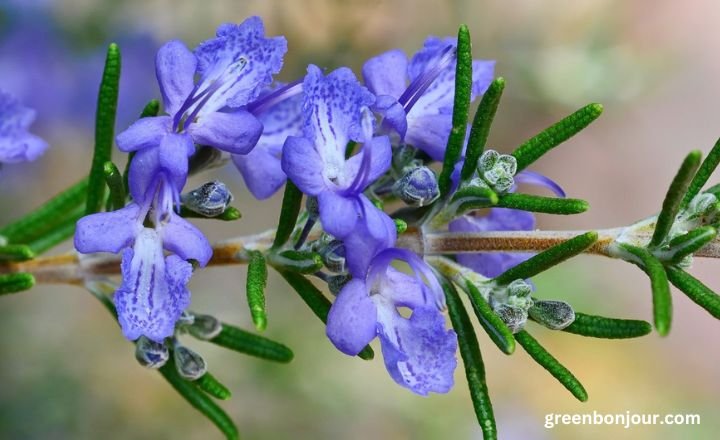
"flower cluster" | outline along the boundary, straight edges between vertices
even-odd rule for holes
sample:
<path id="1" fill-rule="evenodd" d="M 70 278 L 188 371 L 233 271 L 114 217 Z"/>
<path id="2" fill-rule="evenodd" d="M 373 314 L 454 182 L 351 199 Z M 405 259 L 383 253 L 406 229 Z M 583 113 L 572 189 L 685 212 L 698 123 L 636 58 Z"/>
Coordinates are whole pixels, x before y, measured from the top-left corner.
<path id="1" fill-rule="evenodd" d="M 189 173 L 189 161 L 203 147 L 229 154 L 251 193 L 260 200 L 272 196 L 288 179 L 308 197 L 308 221 L 293 247 L 300 251 L 319 251 L 332 275 L 319 271 L 315 275 L 327 281 L 336 297 L 327 317 L 327 337 L 342 353 L 357 355 L 378 336 L 387 370 L 395 382 L 421 395 L 446 392 L 452 387 L 458 346 L 456 333 L 446 327 L 444 293 L 433 270 L 420 256 L 397 246 L 397 223 L 381 207 L 381 199 L 397 197 L 411 207 L 424 207 L 439 198 L 437 179 L 429 164 L 443 158 L 452 126 L 453 98 L 455 91 L 456 39 L 427 38 L 424 47 L 411 58 L 396 49 L 369 59 L 362 68 L 363 83 L 345 66 L 329 72 L 310 64 L 303 79 L 288 83 L 273 82 L 280 70 L 287 47 L 284 37 L 266 37 L 261 19 L 253 16 L 239 25 L 222 24 L 214 38 L 200 44 L 193 52 L 178 40 L 165 44 L 156 55 L 156 70 L 164 106 L 164 115 L 141 118 L 116 137 L 119 150 L 134 154 L 129 166 L 130 202 L 122 209 L 88 216 L 78 221 L 74 244 L 81 253 L 107 252 L 122 253 L 122 282 L 113 297 L 124 336 L 145 346 L 174 338 L 191 299 L 187 284 L 195 268 L 209 263 L 213 251 L 201 232 L 178 215 L 180 205 L 208 217 L 223 212 L 231 197 L 222 183 L 214 182 L 186 195 L 181 194 Z M 537 183 L 559 192 L 557 186 L 543 177 L 526 171 L 516 175 L 515 158 L 489 150 L 482 156 L 472 182 L 461 185 L 455 175 L 455 188 L 474 184 L 502 193 L 514 191 L 516 183 Z M 534 227 L 533 216 L 523 211 L 495 208 L 486 216 L 463 215 L 448 224 L 451 231 L 526 230 Z M 457 261 L 488 277 L 495 276 L 528 256 L 495 254 L 460 256 Z M 473 60 L 471 100 L 483 94 L 492 80 L 495 62 Z"/>

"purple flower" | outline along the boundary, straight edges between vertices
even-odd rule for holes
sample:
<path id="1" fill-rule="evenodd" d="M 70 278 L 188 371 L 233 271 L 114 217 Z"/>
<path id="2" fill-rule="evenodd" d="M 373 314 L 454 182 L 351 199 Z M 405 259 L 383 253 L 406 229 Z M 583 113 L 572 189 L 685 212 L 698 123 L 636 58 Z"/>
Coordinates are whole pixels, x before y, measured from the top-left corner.
<path id="1" fill-rule="evenodd" d="M 303 83 L 303 136 L 289 136 L 285 142 L 282 157 L 282 169 L 293 182 L 305 193 L 318 198 L 321 221 L 325 231 L 339 238 L 347 236 L 353 229 L 362 213 L 362 191 L 372 182 L 385 173 L 390 166 L 391 156 L 390 142 L 387 136 L 373 137 L 373 118 L 368 108 L 374 101 L 374 96 L 358 82 L 353 73 L 347 68 L 339 68 L 325 77 L 317 66 L 310 65 Z M 361 152 L 346 160 L 345 153 L 347 145 L 351 141 L 364 143 Z"/>
<path id="2" fill-rule="evenodd" d="M 301 93 L 303 84 L 290 84 L 267 92 L 254 102 L 250 111 L 257 116 L 263 126 L 263 131 L 254 149 L 248 153 L 243 155 L 238 154 L 232 155 L 232 160 L 242 175 L 245 183 L 254 197 L 261 200 L 269 198 L 284 184 L 287 178 L 281 166 L 281 155 L 284 143 L 288 136 L 301 136 L 303 119 L 301 110 L 303 101 Z"/>
<path id="3" fill-rule="evenodd" d="M 535 216 L 530 212 L 519 210 L 503 208 L 492 208 L 486 216 L 480 217 L 472 215 L 465 215 L 454 220 L 448 226 L 451 232 L 516 231 L 526 231 L 535 229 Z M 456 259 L 459 263 L 488 278 L 493 278 L 531 257 L 533 253 L 497 253 L 458 254 Z M 560 197 L 564 197 L 565 193 L 559 185 L 550 179 L 538 173 L 526 170 L 516 175 L 514 180 L 518 183 L 524 183 L 547 188 Z"/>
<path id="4" fill-rule="evenodd" d="M 12 96 L 0 90 L 0 163 L 15 163 L 35 160 L 45 151 L 48 146 L 44 140 L 32 134 L 28 130 L 35 119 L 35 111 L 23 106 Z"/>
<path id="5" fill-rule="evenodd" d="M 452 112 L 454 96 L 456 39 L 429 37 L 424 46 L 409 62 L 405 54 L 399 50 L 391 50 L 368 60 L 363 67 L 363 76 L 367 87 L 378 97 L 374 109 L 385 115 L 385 122 L 400 134 L 404 141 L 424 151 L 435 160 L 442 160 L 446 144 L 452 125 Z M 495 61 L 473 60 L 473 73 L 472 99 L 485 92 L 493 77 Z"/>
<path id="6" fill-rule="evenodd" d="M 78 221 L 74 240 L 76 249 L 82 253 L 106 252 L 117 253 L 122 252 L 122 284 L 115 293 L 114 300 L 123 334 L 131 341 L 143 335 L 157 343 L 173 335 L 175 323 L 190 303 L 190 293 L 186 286 L 192 274 L 192 265 L 186 260 L 196 260 L 200 266 L 205 266 L 212 255 L 212 250 L 207 240 L 199 230 L 173 212 L 173 206 L 178 197 L 178 190 L 162 171 L 150 178 L 153 183 L 149 196 L 142 204 L 132 203 L 120 210 L 86 216 Z M 171 255 L 165 256 L 164 251 L 168 251 Z"/>
<path id="7" fill-rule="evenodd" d="M 224 24 L 218 28 L 216 38 L 203 42 L 193 54 L 179 40 L 166 43 L 158 52 L 156 59 L 156 71 L 167 115 L 140 119 L 116 137 L 118 148 L 124 152 L 136 151 L 153 156 L 159 155 L 156 163 L 163 165 L 174 182 L 185 181 L 187 173 L 187 155 L 192 154 L 194 144 L 207 145 L 235 154 L 246 154 L 254 147 L 263 130 L 261 122 L 245 108 L 272 82 L 272 75 L 279 72 L 287 45 L 284 37 L 264 38 L 264 27 L 259 17 L 250 17 L 240 25 Z M 170 160 L 164 156 L 171 148 L 177 149 Z M 159 153 L 149 153 L 153 149 L 162 151 Z M 196 73 L 200 80 L 195 83 Z"/>
<path id="8" fill-rule="evenodd" d="M 369 263 L 366 276 L 353 275 L 353 279 L 343 287 L 329 313 L 326 332 L 329 338 L 340 351 L 349 355 L 356 355 L 377 336 L 380 340 L 385 364 L 390 375 L 397 383 L 420 395 L 426 395 L 430 392 L 445 393 L 453 387 L 453 374 L 457 364 L 455 354 L 457 347 L 457 337 L 454 331 L 445 329 L 445 320 L 441 310 L 444 304 L 444 297 L 441 289 L 429 268 L 419 257 L 407 250 L 390 248 L 378 252 Z M 413 275 L 407 275 L 389 266 L 395 260 L 404 261 L 414 271 Z M 408 318 L 400 313 L 404 309 L 412 313 Z"/>

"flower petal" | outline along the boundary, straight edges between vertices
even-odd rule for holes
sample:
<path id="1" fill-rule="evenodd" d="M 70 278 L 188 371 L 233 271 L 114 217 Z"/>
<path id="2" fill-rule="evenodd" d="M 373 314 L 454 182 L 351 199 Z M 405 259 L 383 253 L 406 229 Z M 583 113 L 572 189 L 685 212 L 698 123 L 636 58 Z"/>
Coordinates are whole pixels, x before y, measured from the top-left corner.
<path id="1" fill-rule="evenodd" d="M 339 239 L 345 238 L 352 232 L 361 216 L 361 212 L 360 203 L 357 197 L 344 197 L 332 191 L 324 191 L 318 195 L 318 199 L 321 223 L 325 231 Z"/>
<path id="2" fill-rule="evenodd" d="M 255 146 L 263 130 L 263 126 L 255 116 L 244 110 L 239 110 L 232 113 L 217 112 L 205 114 L 195 123 L 190 125 L 188 129 L 195 143 L 214 147 L 232 154 L 246 154 Z"/>
<path id="3" fill-rule="evenodd" d="M 382 211 L 376 208 L 366 197 L 361 195 L 360 199 L 362 206 L 362 217 L 349 235 L 343 239 L 346 248 L 353 251 L 346 253 L 346 261 L 350 274 L 359 279 L 365 279 L 370 263 L 379 252 L 394 245 L 397 237 L 395 225 L 391 218 Z"/>
<path id="4" fill-rule="evenodd" d="M 378 307 L 379 334 L 385 365 L 390 375 L 397 383 L 420 395 L 426 395 L 430 392 L 447 393 L 454 384 L 454 371 L 457 365 L 455 354 L 457 347 L 457 337 L 454 331 L 445 329 L 445 319 L 439 311 L 432 307 L 415 308 L 410 319 L 403 318 L 392 306 Z"/>
<path id="5" fill-rule="evenodd" d="M 331 342 L 342 352 L 352 356 L 356 355 L 371 341 L 375 338 L 376 334 L 377 311 L 375 305 L 369 296 L 365 285 L 362 281 L 353 279 L 343 287 L 328 314 L 326 333 Z"/>
<path id="6" fill-rule="evenodd" d="M 172 122 L 170 116 L 160 116 L 158 117 L 148 117 L 139 119 L 125 130 L 116 136 L 116 142 L 119 149 L 124 152 L 129 152 L 147 148 L 156 147 L 160 144 L 165 135 L 171 132 L 171 126 Z"/>
<path id="7" fill-rule="evenodd" d="M 26 133 L 15 137 L 0 136 L 0 162 L 5 163 L 16 163 L 34 160 L 41 156 L 48 147 L 48 144 L 41 138 L 30 133 Z"/>
<path id="8" fill-rule="evenodd" d="M 283 37 L 264 38 L 264 22 L 258 17 L 250 17 L 239 25 L 228 23 L 222 25 L 217 29 L 216 37 L 200 44 L 195 51 L 198 61 L 198 70 L 202 83 L 210 84 L 216 83 L 221 85 L 204 107 L 208 113 L 215 111 L 226 106 L 236 108 L 247 104 L 257 98 L 262 90 L 272 82 L 272 75 L 279 73 L 283 62 L 283 57 L 287 50 L 287 40 Z"/>
<path id="9" fill-rule="evenodd" d="M 174 256 L 164 258 L 161 240 L 154 229 L 145 228 L 138 236 L 133 249 L 126 249 L 123 255 L 122 268 L 123 282 L 115 294 L 114 299 L 120 323 L 124 334 L 129 340 L 134 340 L 141 336 L 145 336 L 153 341 L 161 343 L 165 338 L 173 335 L 175 323 L 184 309 L 188 306 L 190 297 L 186 284 L 192 273 L 192 266 Z"/>
<path id="10" fill-rule="evenodd" d="M 304 125 L 304 135 L 314 143 L 326 162 L 344 160 L 345 147 L 350 140 L 364 141 L 361 126 L 362 107 L 371 107 L 375 100 L 375 96 L 359 83 L 351 70 L 347 68 L 339 68 L 325 77 L 317 66 L 310 65 L 303 83 L 303 91 L 305 96 L 303 106 L 305 116 Z"/>
<path id="11" fill-rule="evenodd" d="M 377 97 L 376 101 L 373 107 L 373 111 L 380 113 L 383 117 L 382 124 L 384 128 L 389 127 L 395 130 L 403 140 L 406 134 L 408 125 L 406 112 L 403 106 L 393 97 L 386 95 L 382 95 Z"/>
<path id="12" fill-rule="evenodd" d="M 207 239 L 201 231 L 193 225 L 176 214 L 171 213 L 169 217 L 169 221 L 162 226 L 161 233 L 164 248 L 180 257 L 184 260 L 196 259 L 202 268 L 208 263 L 213 253 L 212 248 Z"/>
<path id="13" fill-rule="evenodd" d="M 396 99 L 400 97 L 406 88 L 408 59 L 403 51 L 394 49 L 369 59 L 363 66 L 362 73 L 364 81 L 369 90 L 376 95 L 389 95 Z"/>
<path id="14" fill-rule="evenodd" d="M 189 135 L 185 134 L 169 134 L 163 138 L 158 150 L 160 169 L 165 172 L 175 186 L 175 190 L 180 191 L 184 186 L 187 179 L 188 169 L 188 157 L 192 155 L 195 151 L 194 143 Z"/>
<path id="15" fill-rule="evenodd" d="M 548 189 L 560 197 L 566 197 L 564 190 L 555 182 L 551 179 L 539 173 L 527 170 L 523 170 L 514 177 L 516 183 L 528 184 L 546 188 Z"/>
<path id="16" fill-rule="evenodd" d="M 349 180 L 354 181 L 357 175 L 360 170 L 364 155 L 370 153 L 370 158 L 369 171 L 360 184 L 355 188 L 360 192 L 386 172 L 390 168 L 392 159 L 392 150 L 388 136 L 378 136 L 373 138 L 370 142 L 364 144 L 361 151 L 350 158 L 345 163 L 345 174 L 349 176 Z"/>
<path id="17" fill-rule="evenodd" d="M 83 217 L 77 222 L 74 240 L 75 249 L 82 253 L 106 252 L 117 253 L 121 250 L 131 245 L 142 224 L 140 217 L 140 208 L 137 204 L 133 203 L 123 208 L 110 212 L 98 213 Z"/>
<path id="18" fill-rule="evenodd" d="M 256 199 L 263 200 L 268 198 L 274 194 L 286 182 L 287 178 L 281 167 L 281 159 L 268 151 L 258 146 L 249 153 L 245 155 L 232 155 L 233 162 L 242 175 L 245 183 L 249 190 Z"/>
<path id="19" fill-rule="evenodd" d="M 165 109 L 169 115 L 174 115 L 179 109 L 192 92 L 194 85 L 194 76 L 197 66 L 197 59 L 193 53 L 181 42 L 177 40 L 172 40 L 161 47 L 158 52 L 156 58 L 156 75 L 159 83 Z"/>
<path id="20" fill-rule="evenodd" d="M 282 169 L 298 188 L 306 194 L 316 196 L 326 188 L 325 182 L 322 174 L 323 168 L 323 163 L 321 158 L 310 141 L 303 137 L 291 136 L 286 139 L 283 149 L 282 160 Z"/>
<path id="21" fill-rule="evenodd" d="M 405 142 L 413 146 L 422 150 L 430 156 L 433 160 L 442 161 L 450 132 L 452 128 L 452 117 L 448 114 L 432 114 L 416 116 L 412 110 L 408 116 L 408 126 L 405 138 Z"/>

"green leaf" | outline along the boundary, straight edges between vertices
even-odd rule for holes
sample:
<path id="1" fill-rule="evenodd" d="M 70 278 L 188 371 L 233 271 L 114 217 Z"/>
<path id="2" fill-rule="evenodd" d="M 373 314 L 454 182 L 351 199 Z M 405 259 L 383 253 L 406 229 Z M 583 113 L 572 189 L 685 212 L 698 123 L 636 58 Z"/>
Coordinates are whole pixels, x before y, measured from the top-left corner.
<path id="1" fill-rule="evenodd" d="M 720 319 L 720 296 L 711 290 L 711 289 L 691 275 L 679 268 L 667 266 L 667 275 L 670 281 L 674 285 L 683 292 L 694 302 L 700 306 L 717 319 Z"/>
<path id="2" fill-rule="evenodd" d="M 659 335 L 664 336 L 668 334 L 670 329 L 672 318 L 672 302 L 668 280 L 664 266 L 659 260 L 646 249 L 623 243 L 619 246 L 633 257 L 626 260 L 635 264 L 643 270 L 650 278 L 653 297 L 653 307 L 654 323 Z"/>
<path id="3" fill-rule="evenodd" d="M 280 216 L 278 227 L 272 247 L 274 249 L 281 247 L 288 241 L 295 227 L 300 210 L 303 193 L 288 179 L 285 187 Z"/>
<path id="4" fill-rule="evenodd" d="M 0 261 L 24 261 L 29 260 L 35 257 L 35 254 L 29 246 L 25 245 L 7 245 L 5 246 L 0 246 Z"/>
<path id="5" fill-rule="evenodd" d="M 653 235 L 648 246 L 650 249 L 659 246 L 669 233 L 681 206 L 681 202 L 688 190 L 691 180 L 695 174 L 700 164 L 701 156 L 701 152 L 696 150 L 689 153 L 686 157 L 671 184 L 664 199 L 662 209 L 658 217 Z"/>
<path id="6" fill-rule="evenodd" d="M 497 314 L 491 308 L 475 285 L 470 281 L 466 279 L 466 290 L 471 301 L 472 306 L 480 323 L 491 339 L 500 350 L 506 354 L 512 354 L 515 349 L 515 341 L 512 332 Z"/>
<path id="7" fill-rule="evenodd" d="M 64 218 L 61 222 L 54 225 L 54 229 L 34 240 L 26 243 L 37 256 L 59 244 L 63 242 L 74 235 L 77 221 L 81 218 L 85 216 L 85 209 L 82 207 L 77 207 Z"/>
<path id="8" fill-rule="evenodd" d="M 669 248 L 656 251 L 653 255 L 662 260 L 674 264 L 680 263 L 685 257 L 696 252 L 716 238 L 717 234 L 717 230 L 710 226 L 703 226 L 681 235 L 674 238 L 667 244 Z"/>
<path id="9" fill-rule="evenodd" d="M 214 220 L 231 221 L 239 220 L 242 216 L 241 212 L 236 208 L 231 206 L 227 207 L 223 213 L 213 217 L 209 217 L 193 211 L 182 205 L 180 209 L 179 215 L 184 218 L 210 219 Z"/>
<path id="10" fill-rule="evenodd" d="M 498 195 L 490 188 L 481 186 L 465 186 L 456 191 L 451 200 L 454 203 L 461 202 L 461 206 L 466 203 L 473 203 L 478 205 L 478 209 L 492 206 L 498 203 L 499 199 Z"/>
<path id="11" fill-rule="evenodd" d="M 311 274 L 323 269 L 323 263 L 322 258 L 317 252 L 303 251 L 299 251 L 291 249 L 276 253 L 272 253 L 269 258 L 272 265 L 280 269 L 284 269 L 303 274 Z"/>
<path id="12" fill-rule="evenodd" d="M 15 293 L 27 290 L 33 287 L 35 283 L 35 279 L 33 275 L 29 273 L 12 273 L 8 274 L 0 275 L 0 295 Z"/>
<path id="13" fill-rule="evenodd" d="M 149 101 L 143 109 L 140 115 L 140 118 L 151 117 L 157 116 L 160 108 L 160 104 L 158 100 L 154 99 Z M 131 152 L 128 156 L 128 160 L 125 167 L 123 174 L 123 181 L 125 193 L 129 193 L 129 186 L 128 181 L 129 171 L 130 165 L 136 153 L 137 152 Z"/>
<path id="14" fill-rule="evenodd" d="M 95 147 L 90 171 L 87 198 L 86 213 L 90 214 L 101 211 L 105 198 L 105 186 L 104 163 L 112 160 L 112 147 L 113 143 L 121 66 L 120 50 L 115 43 L 111 43 L 108 47 L 103 74 L 98 97 L 97 105 L 95 131 Z"/>
<path id="15" fill-rule="evenodd" d="M 327 318 L 331 305 L 330 301 L 323 295 L 321 291 L 311 283 L 308 279 L 301 275 L 296 273 L 284 270 L 278 270 L 278 272 L 299 295 L 312 311 L 323 323 L 327 324 Z M 361 359 L 370 360 L 374 358 L 374 352 L 368 344 L 358 355 Z"/>
<path id="16" fill-rule="evenodd" d="M 265 305 L 265 290 L 267 283 L 267 276 L 268 276 L 265 258 L 261 252 L 253 250 L 248 251 L 249 256 L 249 260 L 247 272 L 246 287 L 247 300 L 253 322 L 256 328 L 261 331 L 266 329 L 267 324 L 267 317 Z"/>
<path id="17" fill-rule="evenodd" d="M 208 372 L 207 371 L 204 375 L 194 382 L 200 389 L 212 396 L 218 399 L 223 400 L 227 400 L 231 398 L 231 393 L 229 389 Z"/>
<path id="18" fill-rule="evenodd" d="M 699 194 L 702 188 L 707 182 L 712 174 L 715 170 L 720 162 L 720 138 L 715 144 L 705 159 L 700 166 L 692 180 L 684 197 L 682 202 L 682 206 L 687 205 L 695 196 Z"/>
<path id="19" fill-rule="evenodd" d="M 287 346 L 269 339 L 243 330 L 228 324 L 223 324 L 221 333 L 209 341 L 215 344 L 241 353 L 268 360 L 283 363 L 288 363 L 293 359 L 294 354 Z"/>
<path id="20" fill-rule="evenodd" d="M 239 439 L 239 433 L 236 426 L 227 414 L 193 382 L 190 382 L 182 378 L 177 372 L 172 355 L 170 358 L 166 364 L 158 370 L 159 372 L 182 397 L 195 408 L 208 418 L 229 440 L 234 440 Z"/>
<path id="21" fill-rule="evenodd" d="M 566 215 L 583 213 L 589 209 L 589 204 L 585 201 L 580 199 L 560 198 L 544 197 L 532 195 L 515 193 L 508 193 L 500 196 L 497 206 L 505 208 L 516 209 L 533 212 Z"/>
<path id="22" fill-rule="evenodd" d="M 448 193 L 452 185 L 451 176 L 455 166 L 460 157 L 466 134 L 472 86 L 472 60 L 471 41 L 469 31 L 466 25 L 461 25 L 458 32 L 456 73 L 454 102 L 452 120 L 452 129 L 449 136 L 445 152 L 442 170 L 438 180 L 440 194 L 444 195 Z"/>
<path id="23" fill-rule="evenodd" d="M 497 110 L 505 85 L 505 80 L 501 77 L 497 77 L 490 85 L 483 96 L 474 117 L 468 141 L 466 152 L 466 157 L 461 172 L 461 181 L 466 181 L 472 177 L 476 170 L 478 161 L 486 145 L 491 125 Z"/>
<path id="24" fill-rule="evenodd" d="M 9 243 L 25 243 L 39 238 L 54 228 L 60 223 L 67 218 L 67 214 L 79 206 L 84 208 L 88 187 L 88 179 L 85 178 L 80 181 L 69 188 L 53 197 L 40 207 L 12 223 L 0 229 L 0 235 L 5 236 Z"/>
<path id="25" fill-rule="evenodd" d="M 527 279 L 552 267 L 566 260 L 583 252 L 595 243 L 598 238 L 597 232 L 591 231 L 575 237 L 546 250 L 536 255 L 512 268 L 495 278 L 496 284 L 508 284 L 517 279 Z"/>
<path id="26" fill-rule="evenodd" d="M 533 359 L 553 376 L 569 391 L 580 401 L 585 402 L 588 398 L 587 393 L 583 386 L 574 375 L 555 358 L 540 345 L 538 341 L 534 338 L 524 329 L 514 335 L 516 340 Z"/>
<path id="27" fill-rule="evenodd" d="M 459 350 L 463 361 L 471 398 L 476 416 L 485 440 L 497 438 L 497 430 L 492 406 L 486 381 L 484 364 L 474 330 L 469 317 L 456 290 L 448 280 L 440 279 L 444 291 L 450 318 L 454 329 L 457 334 Z"/>
<path id="28" fill-rule="evenodd" d="M 115 210 L 120 209 L 125 206 L 126 194 L 123 185 L 122 177 L 117 167 L 112 161 L 107 161 L 104 165 L 103 169 L 106 183 L 110 192 L 111 210 Z"/>
<path id="29" fill-rule="evenodd" d="M 640 320 L 618 319 L 585 314 L 576 312 L 574 322 L 563 329 L 563 331 L 588 337 L 611 339 L 620 339 L 640 337 L 649 334 L 652 329 L 650 323 Z"/>
<path id="30" fill-rule="evenodd" d="M 517 159 L 517 173 L 526 168 L 549 151 L 567 140 L 585 128 L 602 114 L 603 108 L 601 104 L 593 103 L 582 108 L 541 132 L 525 142 L 516 149 L 512 154 Z"/>

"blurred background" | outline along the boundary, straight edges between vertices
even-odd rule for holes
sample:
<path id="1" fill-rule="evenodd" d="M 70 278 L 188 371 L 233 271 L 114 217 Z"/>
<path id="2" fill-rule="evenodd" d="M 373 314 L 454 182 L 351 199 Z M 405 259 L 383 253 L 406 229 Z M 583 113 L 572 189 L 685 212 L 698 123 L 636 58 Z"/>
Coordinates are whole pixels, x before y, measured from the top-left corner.
<path id="1" fill-rule="evenodd" d="M 506 153 L 539 130 L 590 101 L 604 103 L 606 112 L 595 124 L 539 162 L 535 169 L 557 180 L 571 196 L 588 199 L 593 209 L 573 218 L 538 217 L 542 229 L 585 229 L 624 225 L 655 212 L 677 167 L 689 149 L 708 151 L 720 134 L 720 56 L 720 36 L 714 30 L 720 20 L 720 3 L 711 0 L 677 1 L 592 0 L 581 2 L 517 0 L 282 1 L 62 0 L 1 0 L 0 5 L 0 86 L 39 112 L 33 129 L 53 146 L 39 162 L 2 168 L 0 220 L 4 223 L 23 214 L 86 172 L 90 162 L 94 106 L 106 44 L 116 40 L 124 53 L 118 127 L 123 130 L 158 91 L 154 78 L 154 53 L 167 39 L 180 38 L 191 47 L 212 36 L 218 24 L 260 14 L 270 35 L 285 34 L 290 47 L 280 80 L 296 80 L 310 62 L 329 68 L 348 65 L 358 72 L 365 58 L 395 47 L 414 54 L 428 35 L 453 35 L 461 22 L 470 25 L 476 58 L 497 59 L 497 73 L 507 78 L 507 87 L 489 144 Z M 720 401 L 720 324 L 681 294 L 675 294 L 674 331 L 664 340 L 653 334 L 638 340 L 608 342 L 532 327 L 539 340 L 582 380 L 591 397 L 581 405 L 521 350 L 511 357 L 504 356 L 484 336 L 480 338 L 501 439 L 658 439 L 717 438 L 720 422 L 716 416 Z M 99 303 L 82 289 L 61 286 L 43 286 L 0 300 L 0 439 L 220 439 L 214 427 L 176 395 L 158 374 L 137 366 L 132 349 Z M 294 348 L 296 359 L 289 365 L 277 365 L 187 340 L 206 357 L 213 373 L 233 390 L 233 399 L 222 404 L 238 425 L 244 438 L 257 439 L 465 439 L 482 438 L 471 407 L 462 368 L 457 369 L 455 389 L 450 394 L 420 398 L 392 383 L 379 357 L 369 363 L 342 355 L 325 339 L 323 326 L 277 276 L 271 275 L 267 292 L 269 327 L 265 334 Z M 633 266 L 597 257 L 580 257 L 536 278 L 537 297 L 568 300 L 579 311 L 616 317 L 652 320 L 648 279 Z M 210 313 L 248 329 L 252 328 L 244 297 L 244 267 L 201 270 L 192 280 L 193 310 Z M 701 426 L 559 426 L 549 431 L 543 427 L 545 413 L 700 413 Z M 218 176 L 232 188 L 244 219 L 231 225 L 200 224 L 212 240 L 264 230 L 278 213 L 279 197 L 262 204 L 251 198 L 234 168 L 220 171 Z M 692 272 L 715 289 L 719 289 L 718 262 L 697 260 Z M 206 174 L 189 182 L 189 187 L 210 179 Z"/>

